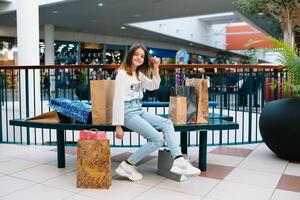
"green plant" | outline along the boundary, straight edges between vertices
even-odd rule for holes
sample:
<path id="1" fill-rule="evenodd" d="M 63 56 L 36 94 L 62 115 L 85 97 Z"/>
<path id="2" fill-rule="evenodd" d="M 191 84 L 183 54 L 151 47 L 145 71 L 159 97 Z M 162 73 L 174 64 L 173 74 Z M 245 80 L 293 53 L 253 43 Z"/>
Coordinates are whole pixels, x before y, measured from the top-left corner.
<path id="1" fill-rule="evenodd" d="M 258 15 L 265 14 L 270 15 L 274 17 L 275 19 L 279 20 L 282 30 L 284 34 L 285 41 L 292 45 L 294 44 L 294 32 L 296 28 L 295 17 L 297 11 L 300 7 L 300 1 L 298 0 L 237 0 L 237 6 L 242 12 L 250 14 L 260 14 Z"/>
<path id="2" fill-rule="evenodd" d="M 287 82 L 282 85 L 284 93 L 287 94 L 291 94 L 292 96 L 296 96 L 300 97 L 300 64 L 299 49 L 282 40 L 275 39 L 271 39 L 273 46 L 271 49 L 272 50 L 280 53 L 281 54 L 280 61 L 283 65 L 283 69 L 287 74 Z"/>

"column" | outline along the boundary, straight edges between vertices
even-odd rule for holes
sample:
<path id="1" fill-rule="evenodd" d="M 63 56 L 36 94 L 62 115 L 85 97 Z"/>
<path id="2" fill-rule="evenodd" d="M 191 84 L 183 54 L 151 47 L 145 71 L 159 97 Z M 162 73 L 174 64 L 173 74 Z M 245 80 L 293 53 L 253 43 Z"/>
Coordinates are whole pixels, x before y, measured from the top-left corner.
<path id="1" fill-rule="evenodd" d="M 55 65 L 55 61 L 54 44 L 54 26 L 50 24 L 46 24 L 45 26 L 44 24 L 44 31 L 45 49 L 45 65 Z M 50 76 L 50 94 L 52 95 L 55 90 L 55 69 L 51 69 L 49 70 L 45 70 L 48 72 Z"/>
<path id="2" fill-rule="evenodd" d="M 39 65 L 39 13 L 38 0 L 32 0 L 28 1 L 20 0 L 16 0 L 17 14 L 17 34 L 18 56 L 18 65 L 21 66 L 25 65 L 30 66 Z M 25 70 L 21 70 L 20 78 L 21 84 L 21 88 L 22 113 L 22 117 L 26 117 L 26 115 L 32 116 L 35 114 L 39 114 L 41 105 L 40 104 L 40 70 L 28 70 L 29 79 L 28 92 L 29 98 L 26 102 L 26 93 L 25 74 Z"/>

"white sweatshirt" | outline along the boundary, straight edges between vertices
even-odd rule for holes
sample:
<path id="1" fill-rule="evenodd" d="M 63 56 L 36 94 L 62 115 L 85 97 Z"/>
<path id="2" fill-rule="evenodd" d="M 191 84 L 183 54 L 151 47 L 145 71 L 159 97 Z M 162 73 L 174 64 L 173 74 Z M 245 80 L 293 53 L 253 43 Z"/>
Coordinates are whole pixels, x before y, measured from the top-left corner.
<path id="1" fill-rule="evenodd" d="M 139 72 L 139 77 L 141 80 L 137 79 L 135 74 L 134 72 L 132 76 L 128 75 L 126 71 L 122 69 L 120 69 L 117 74 L 115 81 L 115 87 L 113 104 L 112 121 L 112 125 L 124 125 L 124 102 L 136 99 L 142 99 L 143 97 L 143 89 L 152 90 L 150 91 L 155 90 L 159 88 L 160 82 L 160 78 L 152 77 L 154 78 L 150 79 L 143 74 L 144 73 Z"/>

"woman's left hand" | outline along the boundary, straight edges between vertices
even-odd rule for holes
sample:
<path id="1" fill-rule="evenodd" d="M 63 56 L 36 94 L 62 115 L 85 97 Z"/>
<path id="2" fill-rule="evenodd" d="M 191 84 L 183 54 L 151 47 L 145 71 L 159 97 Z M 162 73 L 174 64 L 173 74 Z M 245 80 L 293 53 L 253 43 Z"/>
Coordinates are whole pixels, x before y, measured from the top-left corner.
<path id="1" fill-rule="evenodd" d="M 151 57 L 150 60 L 153 65 L 155 73 L 156 72 L 160 71 L 159 70 L 160 60 L 159 59 L 155 57 Z"/>

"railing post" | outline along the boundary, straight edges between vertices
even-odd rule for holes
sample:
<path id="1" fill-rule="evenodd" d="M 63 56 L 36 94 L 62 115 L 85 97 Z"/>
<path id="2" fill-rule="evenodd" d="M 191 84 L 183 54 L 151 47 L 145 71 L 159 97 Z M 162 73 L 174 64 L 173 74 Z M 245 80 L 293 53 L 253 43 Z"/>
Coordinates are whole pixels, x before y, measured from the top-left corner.
<path id="1" fill-rule="evenodd" d="M 253 89 L 253 70 L 251 67 L 249 70 L 249 106 L 248 104 L 249 111 L 248 118 L 249 116 L 248 125 L 248 142 L 251 142 L 252 138 L 251 140 L 252 132 L 252 105 Z"/>
<path id="2" fill-rule="evenodd" d="M 29 74 L 28 69 L 25 69 L 25 90 L 26 106 L 26 118 L 30 117 L 29 116 Z M 26 130 L 27 136 L 27 145 L 30 145 L 30 130 L 27 126 Z"/>

